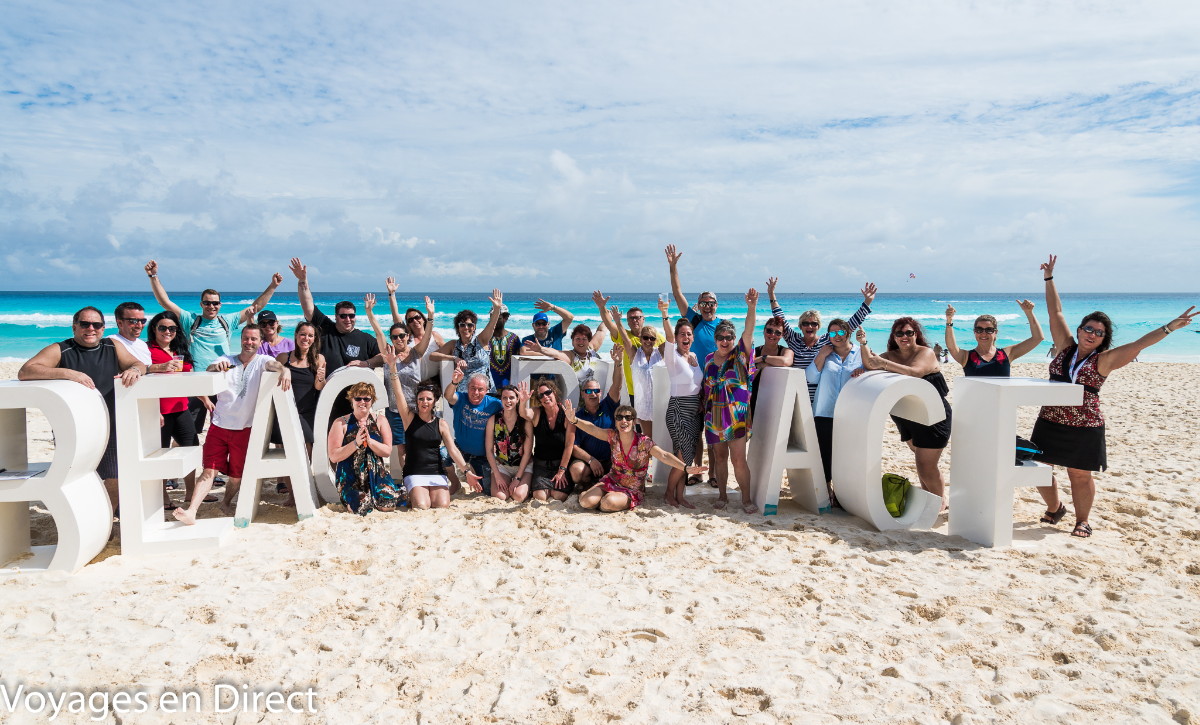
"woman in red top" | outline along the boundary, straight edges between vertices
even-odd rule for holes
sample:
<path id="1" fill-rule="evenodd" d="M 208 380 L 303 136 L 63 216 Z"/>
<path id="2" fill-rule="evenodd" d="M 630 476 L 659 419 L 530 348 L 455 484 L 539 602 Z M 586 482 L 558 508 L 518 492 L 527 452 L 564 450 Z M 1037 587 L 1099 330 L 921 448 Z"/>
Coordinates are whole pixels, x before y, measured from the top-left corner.
<path id="1" fill-rule="evenodd" d="M 1041 265 L 1046 286 L 1045 293 L 1055 349 L 1061 351 L 1050 364 L 1050 380 L 1082 384 L 1085 389 L 1082 406 L 1042 406 L 1030 438 L 1041 451 L 1034 459 L 1050 464 L 1066 467 L 1076 511 L 1076 521 L 1072 536 L 1088 538 L 1093 533 L 1088 521 L 1095 494 L 1094 471 L 1103 471 L 1107 467 L 1103 416 L 1099 406 L 1099 389 L 1110 374 L 1133 361 L 1141 351 L 1162 340 L 1170 333 L 1188 325 L 1198 313 L 1191 306 L 1178 317 L 1135 341 L 1118 347 L 1112 347 L 1113 325 L 1107 314 L 1097 311 L 1084 316 L 1072 337 L 1053 280 L 1056 256 L 1050 254 L 1048 262 Z M 1056 479 L 1052 479 L 1052 486 L 1038 488 L 1048 507 L 1040 522 L 1056 524 L 1066 515 L 1066 508 L 1059 498 Z"/>
<path id="2" fill-rule="evenodd" d="M 153 317 L 149 324 L 149 347 L 152 363 L 147 369 L 148 373 L 192 372 L 193 366 L 186 340 L 180 332 L 179 319 L 173 311 L 163 311 Z M 160 398 L 160 431 L 162 448 L 170 447 L 172 439 L 179 446 L 194 446 L 198 444 L 193 415 L 188 414 L 188 397 Z M 186 476 L 186 488 L 189 493 L 195 481 L 195 472 Z M 176 508 L 170 501 L 164 489 L 164 505 L 169 510 Z"/>

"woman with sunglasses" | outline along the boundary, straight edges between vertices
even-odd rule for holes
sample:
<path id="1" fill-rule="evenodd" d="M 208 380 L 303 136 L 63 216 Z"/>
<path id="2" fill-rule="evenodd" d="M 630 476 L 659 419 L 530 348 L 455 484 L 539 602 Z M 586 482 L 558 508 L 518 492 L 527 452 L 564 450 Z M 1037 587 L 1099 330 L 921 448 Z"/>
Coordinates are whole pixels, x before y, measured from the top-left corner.
<path id="1" fill-rule="evenodd" d="M 1043 341 L 1044 337 L 1040 324 L 1034 314 L 1034 303 L 1028 300 L 1020 300 L 1016 302 L 1025 313 L 1031 333 L 1029 338 L 1008 348 L 997 348 L 998 324 L 994 316 L 987 314 L 978 316 L 974 322 L 975 348 L 967 352 L 957 346 L 953 324 L 956 311 L 952 305 L 948 305 L 946 311 L 946 328 L 945 337 L 948 354 L 963 367 L 964 376 L 977 376 L 1009 377 L 1011 373 L 1011 363 L 1034 349 Z"/>
<path id="2" fill-rule="evenodd" d="M 295 346 L 293 350 L 279 355 L 276 360 L 289 369 L 292 377 L 292 391 L 297 407 L 305 440 L 310 454 L 314 436 L 316 407 L 319 393 L 325 385 L 326 361 L 320 350 L 320 338 L 315 325 L 310 322 L 302 321 L 295 326 L 293 341 Z"/>
<path id="3" fill-rule="evenodd" d="M 520 416 L 519 408 L 526 403 L 522 396 L 528 397 L 529 391 L 527 385 L 523 390 L 510 384 L 502 387 L 500 395 L 502 409 L 493 415 L 485 430 L 485 449 L 492 475 L 491 495 L 502 501 L 511 499 L 514 503 L 521 503 L 528 497 L 532 476 L 531 460 L 533 439 L 532 424 Z"/>
<path id="4" fill-rule="evenodd" d="M 670 396 L 666 410 L 665 423 L 672 440 L 673 454 L 684 462 L 694 461 L 703 424 L 699 395 L 702 386 L 703 372 L 696 355 L 691 349 L 694 338 L 693 325 L 685 318 L 679 318 L 672 331 L 667 300 L 660 298 L 658 305 L 665 336 L 664 361 L 670 381 Z M 685 496 L 688 472 L 673 468 L 669 474 L 664 502 L 670 506 L 682 506 L 689 509 L 696 508 Z M 699 474 L 692 474 L 697 483 L 700 479 Z"/>
<path id="5" fill-rule="evenodd" d="M 1198 313 L 1191 306 L 1179 316 L 1135 341 L 1113 348 L 1113 324 L 1105 313 L 1098 311 L 1086 315 L 1072 334 L 1062 309 L 1062 304 L 1053 281 L 1057 256 L 1050 255 L 1048 261 L 1040 265 L 1044 277 L 1046 301 L 1054 345 L 1059 352 L 1049 365 L 1050 380 L 1080 384 L 1085 388 L 1081 406 L 1043 406 L 1029 438 L 1041 451 L 1034 459 L 1048 464 L 1066 467 L 1075 507 L 1075 523 L 1072 536 L 1086 539 L 1093 534 L 1089 518 L 1095 495 L 1094 472 L 1107 469 L 1104 417 L 1099 406 L 1099 390 L 1109 375 L 1133 361 L 1141 351 L 1163 340 L 1172 332 L 1188 325 Z M 1048 507 L 1040 522 L 1055 525 L 1068 513 L 1059 497 L 1056 477 L 1050 486 L 1037 488 Z"/>
<path id="6" fill-rule="evenodd" d="M 531 484 L 532 498 L 544 502 L 551 498 L 560 501 L 566 500 L 572 488 L 568 473 L 577 427 L 566 420 L 557 383 L 552 379 L 543 379 L 538 381 L 533 389 L 537 399 L 537 407 L 533 405 L 533 396 L 521 395 L 525 402 L 521 410 L 522 417 L 532 423 L 534 440 L 533 455 L 533 474 Z M 520 389 L 529 390 L 528 382 L 522 382 Z"/>
<path id="7" fill-rule="evenodd" d="M 750 404 L 750 412 L 752 417 L 755 408 L 758 392 L 758 382 L 765 367 L 792 367 L 794 360 L 794 351 L 782 344 L 783 326 L 783 320 L 771 316 L 764 325 L 764 344 L 754 349 L 755 364 L 757 369 L 753 380 Z"/>
<path id="8" fill-rule="evenodd" d="M 728 465 L 731 458 L 741 495 L 743 511 L 749 514 L 757 513 L 758 509 L 752 500 L 752 479 L 746 456 L 749 416 L 750 385 L 756 369 L 753 353 L 753 338 L 758 292 L 752 288 L 746 293 L 746 317 L 741 337 L 737 337 L 733 323 L 723 319 L 715 329 L 716 350 L 707 357 L 701 397 L 705 412 L 705 441 L 713 447 L 713 464 L 719 492 L 714 508 L 723 510 L 728 504 L 727 489 Z"/>
<path id="9" fill-rule="evenodd" d="M 389 473 L 386 460 L 391 450 L 391 430 L 382 412 L 374 413 L 372 407 L 376 399 L 374 385 L 359 382 L 352 385 L 345 394 L 352 405 L 352 413 L 335 419 L 328 436 L 329 458 L 336 466 L 334 483 L 348 511 L 364 516 L 372 511 L 391 512 L 404 499 Z"/>
<path id="10" fill-rule="evenodd" d="M 163 311 L 153 317 L 149 324 L 149 350 L 151 363 L 147 368 L 148 373 L 192 372 L 193 362 L 185 337 L 181 335 L 178 317 L 171 311 Z M 173 439 L 178 446 L 196 446 L 197 440 L 194 417 L 188 413 L 189 398 L 185 397 L 160 399 L 160 441 L 163 448 L 169 448 Z M 186 490 L 189 494 L 195 482 L 195 472 L 190 472 L 185 478 Z M 170 500 L 164 487 L 164 505 L 167 512 L 178 508 Z"/>
<path id="11" fill-rule="evenodd" d="M 616 306 L 611 306 L 607 312 L 601 312 L 603 322 L 614 335 L 614 340 L 619 339 L 624 349 L 624 355 L 631 360 L 630 368 L 633 381 L 633 397 L 634 407 L 638 417 L 638 424 L 643 435 L 653 437 L 653 382 L 652 369 L 663 363 L 662 346 L 666 344 L 652 325 L 644 324 L 640 327 L 637 341 L 632 340 L 624 327 L 616 322 L 622 319 L 621 310 Z"/>
<path id="12" fill-rule="evenodd" d="M 460 311 L 454 318 L 456 339 L 447 342 L 430 356 L 430 360 L 440 362 L 447 361 L 454 362 L 464 373 L 462 381 L 458 384 L 457 393 L 465 396 L 468 382 L 477 374 L 486 375 L 489 383 L 489 392 L 494 392 L 494 384 L 490 371 L 490 350 L 489 345 L 503 307 L 503 298 L 500 289 L 493 289 L 491 298 L 492 308 L 487 326 L 477 336 L 476 331 L 478 319 L 476 313 L 469 309 Z"/>
<path id="13" fill-rule="evenodd" d="M 593 436 L 607 440 L 610 446 L 612 463 L 610 470 L 597 484 L 580 494 L 579 503 L 584 508 L 612 512 L 635 508 L 643 501 L 651 456 L 686 474 L 700 474 L 708 469 L 702 466 L 687 466 L 677 457 L 655 445 L 652 439 L 635 431 L 634 426 L 636 410 L 627 404 L 618 407 L 614 416 L 615 429 L 600 427 L 577 417 L 568 400 L 564 405 L 568 421 Z"/>
<path id="14" fill-rule="evenodd" d="M 426 326 L 431 327 L 431 342 L 423 351 L 421 369 L 422 379 L 430 377 L 424 368 L 428 367 L 425 361 L 429 359 L 430 354 L 442 346 L 446 342 L 437 331 L 432 329 L 433 325 L 427 320 L 424 313 L 415 307 L 410 307 L 401 315 L 399 309 L 396 296 L 398 285 L 394 277 L 387 277 L 385 283 L 388 293 L 388 299 L 393 325 L 402 324 L 408 332 L 410 340 L 418 341 L 424 338 Z"/>
<path id="15" fill-rule="evenodd" d="M 405 438 L 403 422 L 399 415 L 396 400 L 398 395 L 404 397 L 411 409 L 416 407 L 416 388 L 422 380 L 421 371 L 422 357 L 431 340 L 432 325 L 422 325 L 424 337 L 413 346 L 409 345 L 409 331 L 402 322 L 394 322 L 389 330 L 388 337 L 384 337 L 381 327 L 373 311 L 375 296 L 368 293 L 364 299 L 364 307 L 381 352 L 389 343 L 395 352 L 396 362 L 394 366 L 386 367 L 388 406 L 385 413 L 392 431 L 393 446 L 398 450 L 399 460 L 403 462 Z M 435 313 L 434 304 L 431 298 L 426 295 L 425 304 L 428 320 L 433 320 Z"/>
<path id="16" fill-rule="evenodd" d="M 828 493 L 831 506 L 840 508 L 832 484 L 832 461 L 833 417 L 837 399 L 843 387 L 862 367 L 861 353 L 850 341 L 851 328 L 846 320 L 837 317 L 829 322 L 826 334 L 831 343 L 822 348 L 806 371 L 807 383 L 816 385 L 816 396 L 813 406 L 814 420 Z M 866 337 L 860 328 L 861 337 Z"/>
<path id="17" fill-rule="evenodd" d="M 859 329 L 857 334 L 864 370 L 881 370 L 924 379 L 933 386 L 941 398 L 945 412 L 945 419 L 932 425 L 923 425 L 895 416 L 890 416 L 900 432 L 901 438 L 914 453 L 918 477 L 924 489 L 943 498 L 943 510 L 945 506 L 944 482 L 938 463 L 943 450 L 948 444 L 951 433 L 951 407 L 946 399 L 949 389 L 932 348 L 928 346 L 922 325 L 912 317 L 904 316 L 894 321 L 888 340 L 886 353 L 875 355 L 868 346 L 865 332 Z"/>

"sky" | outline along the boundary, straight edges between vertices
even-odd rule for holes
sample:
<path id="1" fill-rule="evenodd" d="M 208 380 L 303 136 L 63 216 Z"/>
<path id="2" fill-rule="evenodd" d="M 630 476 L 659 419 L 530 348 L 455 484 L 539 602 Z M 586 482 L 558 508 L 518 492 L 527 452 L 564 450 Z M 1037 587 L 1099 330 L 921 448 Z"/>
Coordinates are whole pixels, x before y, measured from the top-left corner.
<path id="1" fill-rule="evenodd" d="M 0 290 L 142 289 L 144 262 L 156 258 L 167 289 L 259 289 L 278 271 L 292 284 L 286 260 L 301 256 L 316 290 L 378 290 L 389 273 L 413 291 L 657 291 L 666 287 L 665 244 L 677 244 L 684 289 L 743 290 L 778 275 L 782 292 L 855 292 L 869 278 L 884 291 L 1041 291 L 1039 263 L 1055 252 L 1062 292 L 1195 291 L 1200 223 L 1200 7 L 1198 2 L 875 2 L 492 2 L 76 2 L 0 1 Z"/>

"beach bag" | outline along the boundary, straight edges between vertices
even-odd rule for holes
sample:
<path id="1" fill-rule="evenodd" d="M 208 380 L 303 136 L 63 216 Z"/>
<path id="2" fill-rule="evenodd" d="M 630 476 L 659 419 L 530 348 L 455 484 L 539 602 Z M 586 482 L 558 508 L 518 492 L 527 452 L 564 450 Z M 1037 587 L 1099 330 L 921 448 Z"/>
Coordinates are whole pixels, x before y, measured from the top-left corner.
<path id="1" fill-rule="evenodd" d="M 894 519 L 903 515 L 905 508 L 908 491 L 912 484 L 908 479 L 898 474 L 887 473 L 882 475 L 882 485 L 884 502 L 889 513 Z"/>
<path id="2" fill-rule="evenodd" d="M 1015 462 L 1019 465 L 1024 461 L 1032 460 L 1034 457 L 1042 452 L 1034 443 L 1027 439 L 1020 436 L 1016 436 L 1016 445 Z"/>

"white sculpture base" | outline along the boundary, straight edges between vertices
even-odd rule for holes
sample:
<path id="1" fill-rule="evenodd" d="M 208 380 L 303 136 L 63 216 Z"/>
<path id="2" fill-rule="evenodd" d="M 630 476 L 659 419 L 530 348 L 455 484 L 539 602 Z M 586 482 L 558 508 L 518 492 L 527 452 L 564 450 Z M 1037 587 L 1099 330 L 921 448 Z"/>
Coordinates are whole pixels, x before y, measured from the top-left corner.
<path id="1" fill-rule="evenodd" d="M 824 513 L 831 509 L 824 477 L 824 470 L 808 393 L 805 371 L 792 368 L 766 367 L 758 381 L 758 394 L 753 424 L 754 428 L 748 450 L 748 462 L 754 476 L 754 499 L 763 515 L 774 515 L 777 510 L 783 472 L 786 468 L 793 499 L 811 513 Z"/>
<path id="2" fill-rule="evenodd" d="M 262 376 L 235 515 L 234 526 L 244 529 L 253 519 L 261 499 L 262 480 L 288 476 L 299 520 L 312 517 L 316 509 L 316 491 L 294 394 L 277 386 L 280 373 L 265 372 Z M 282 449 L 268 449 L 272 420 L 277 420 L 281 434 Z"/>

